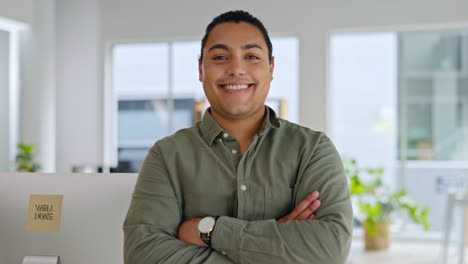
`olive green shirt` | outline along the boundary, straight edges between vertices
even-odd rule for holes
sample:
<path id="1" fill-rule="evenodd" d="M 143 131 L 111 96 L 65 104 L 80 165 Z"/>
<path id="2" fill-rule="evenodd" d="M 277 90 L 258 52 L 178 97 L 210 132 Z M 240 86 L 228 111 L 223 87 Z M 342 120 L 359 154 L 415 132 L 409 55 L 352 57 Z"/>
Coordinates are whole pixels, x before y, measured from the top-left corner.
<path id="1" fill-rule="evenodd" d="M 160 140 L 151 148 L 141 168 L 124 225 L 124 263 L 129 264 L 182 263 L 259 263 L 321 263 L 326 264 L 345 263 L 349 250 L 352 236 L 352 211 L 346 179 L 340 157 L 329 138 L 324 134 L 277 118 L 273 110 L 267 108 L 266 116 L 261 129 L 243 155 L 235 138 L 221 128 L 207 110 L 202 120 L 193 127 L 180 130 L 173 135 Z M 187 244 L 177 239 L 177 227 L 185 220 L 207 216 L 219 216 L 212 234 L 212 248 L 203 248 Z M 321 205 L 314 220 L 292 221 L 278 224 L 276 220 L 286 215 L 309 194 L 316 190 L 320 192 Z"/>

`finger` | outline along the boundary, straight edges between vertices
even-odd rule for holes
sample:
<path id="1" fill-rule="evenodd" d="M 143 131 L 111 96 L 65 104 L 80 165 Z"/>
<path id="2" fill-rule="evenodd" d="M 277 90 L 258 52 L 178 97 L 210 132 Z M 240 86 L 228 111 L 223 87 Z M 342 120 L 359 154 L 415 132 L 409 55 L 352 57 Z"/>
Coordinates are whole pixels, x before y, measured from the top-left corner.
<path id="1" fill-rule="evenodd" d="M 315 219 L 316 215 L 315 217 L 315 214 L 311 214 L 311 215 L 308 219 L 308 220 L 312 220 Z"/>
<path id="2" fill-rule="evenodd" d="M 319 200 L 315 200 L 314 202 L 293 219 L 291 220 L 305 220 L 309 218 L 311 214 L 313 214 L 320 206 L 320 202 Z"/>
<path id="3" fill-rule="evenodd" d="M 306 198 L 297 205 L 291 213 L 277 220 L 278 223 L 283 223 L 288 221 L 293 220 L 315 201 L 317 200 L 320 194 L 318 191 L 313 191 L 315 192 L 310 193 Z"/>
<path id="4" fill-rule="evenodd" d="M 307 200 L 311 202 L 311 203 L 319 198 L 319 194 L 320 195 L 318 191 L 314 191 L 304 198 L 304 200 Z"/>
<path id="5" fill-rule="evenodd" d="M 315 192 L 310 193 L 306 198 L 297 205 L 295 209 L 291 212 L 289 216 L 290 220 L 294 219 L 305 210 L 318 199 L 319 195 L 319 192 L 317 191 L 313 191 Z M 314 212 L 316 210 L 315 208 Z"/>
<path id="6" fill-rule="evenodd" d="M 318 191 L 315 191 L 313 192 L 309 195 L 311 200 L 317 200 L 319 198 L 320 194 Z M 306 199 L 308 198 L 307 196 Z"/>
<path id="7" fill-rule="evenodd" d="M 293 220 L 306 220 L 313 214 L 310 209 L 306 209 L 308 210 L 305 210 L 294 219 L 290 219 Z"/>
<path id="8" fill-rule="evenodd" d="M 289 220 L 294 219 L 311 205 L 315 200 L 314 198 L 318 195 L 314 192 L 310 194 L 295 207 L 291 213 L 286 216 L 286 218 L 291 219 Z"/>
<path id="9" fill-rule="evenodd" d="M 321 201 L 319 200 L 317 200 L 313 202 L 309 207 L 312 211 L 312 213 L 314 213 L 319 209 L 321 205 Z"/>

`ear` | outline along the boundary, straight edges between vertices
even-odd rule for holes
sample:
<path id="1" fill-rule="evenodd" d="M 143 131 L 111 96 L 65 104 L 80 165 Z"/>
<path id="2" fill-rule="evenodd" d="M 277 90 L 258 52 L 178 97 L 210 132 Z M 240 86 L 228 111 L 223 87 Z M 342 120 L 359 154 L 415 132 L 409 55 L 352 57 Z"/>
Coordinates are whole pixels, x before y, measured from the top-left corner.
<path id="1" fill-rule="evenodd" d="M 274 56 L 272 56 L 269 67 L 270 68 L 269 71 L 270 69 L 271 80 L 273 80 L 273 75 L 275 63 Z"/>
<path id="2" fill-rule="evenodd" d="M 203 82 L 203 73 L 202 64 L 202 60 L 201 58 L 197 61 L 200 63 L 198 63 L 199 79 L 200 82 Z"/>

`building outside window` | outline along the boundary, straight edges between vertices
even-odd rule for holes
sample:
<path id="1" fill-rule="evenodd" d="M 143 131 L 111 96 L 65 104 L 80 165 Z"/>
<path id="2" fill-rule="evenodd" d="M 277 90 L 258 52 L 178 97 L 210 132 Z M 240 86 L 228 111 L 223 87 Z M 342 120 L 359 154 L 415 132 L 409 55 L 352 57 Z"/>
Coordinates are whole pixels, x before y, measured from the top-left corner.
<path id="1" fill-rule="evenodd" d="M 404 129 L 400 135 L 399 153 L 408 160 L 468 161 L 468 31 L 438 31 L 434 32 L 407 32 L 399 34 L 400 79 L 399 91 L 400 95 L 399 110 L 403 118 L 399 120 L 399 125 Z"/>

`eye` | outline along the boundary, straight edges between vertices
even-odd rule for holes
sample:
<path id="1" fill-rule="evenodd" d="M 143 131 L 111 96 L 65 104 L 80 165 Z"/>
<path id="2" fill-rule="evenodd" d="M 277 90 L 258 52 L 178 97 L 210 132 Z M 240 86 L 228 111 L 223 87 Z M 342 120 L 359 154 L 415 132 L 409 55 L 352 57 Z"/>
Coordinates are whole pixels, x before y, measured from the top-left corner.
<path id="1" fill-rule="evenodd" d="M 220 55 L 218 56 L 216 56 L 212 59 L 215 60 L 225 60 L 228 58 L 226 56 Z"/>
<path id="2" fill-rule="evenodd" d="M 256 60 L 260 59 L 260 58 L 254 55 L 249 55 L 248 54 L 247 59 L 252 60 Z"/>

